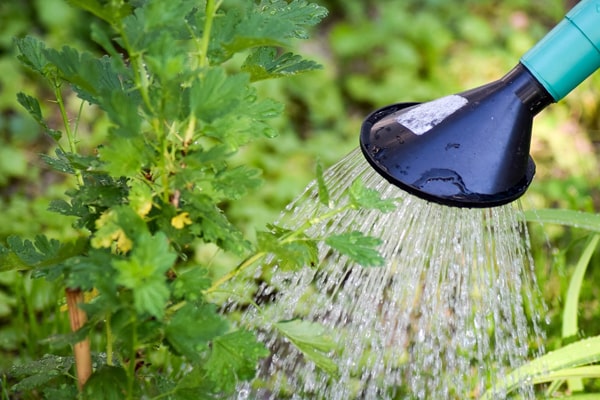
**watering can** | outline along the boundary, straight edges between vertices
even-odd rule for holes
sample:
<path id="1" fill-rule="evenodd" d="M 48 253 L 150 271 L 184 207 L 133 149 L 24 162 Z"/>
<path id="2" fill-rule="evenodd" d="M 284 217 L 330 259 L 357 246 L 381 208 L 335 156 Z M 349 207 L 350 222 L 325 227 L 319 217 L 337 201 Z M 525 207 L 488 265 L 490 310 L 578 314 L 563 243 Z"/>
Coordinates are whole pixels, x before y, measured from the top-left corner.
<path id="1" fill-rule="evenodd" d="M 600 67 L 600 0 L 584 0 L 572 9 L 559 24 L 521 58 L 519 63 L 501 79 L 476 88 L 424 103 L 401 103 L 388 106 L 371 113 L 363 123 L 360 136 L 360 144 L 363 154 L 372 167 L 391 183 L 410 193 L 426 200 L 449 206 L 476 208 L 494 207 L 511 202 L 521 196 L 529 187 L 535 172 L 535 165 L 529 154 L 533 119 L 541 110 L 564 97 L 596 70 Z"/>

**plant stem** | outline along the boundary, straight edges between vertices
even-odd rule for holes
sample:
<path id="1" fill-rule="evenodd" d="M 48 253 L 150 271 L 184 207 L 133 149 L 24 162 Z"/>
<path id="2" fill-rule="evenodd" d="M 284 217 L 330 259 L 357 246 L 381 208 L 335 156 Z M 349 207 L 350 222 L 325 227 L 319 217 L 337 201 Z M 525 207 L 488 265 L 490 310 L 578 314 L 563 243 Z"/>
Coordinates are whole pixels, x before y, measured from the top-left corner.
<path id="1" fill-rule="evenodd" d="M 74 154 L 76 153 L 76 138 L 74 134 L 71 129 L 69 120 L 63 98 L 60 83 L 56 82 L 54 85 L 54 92 L 60 112 L 64 127 L 68 142 L 69 147 L 69 151 Z M 82 174 L 80 170 L 76 169 L 75 174 L 78 182 L 81 186 L 84 183 Z M 80 112 L 81 114 L 81 107 Z M 77 123 L 78 126 L 78 120 Z"/>
<path id="2" fill-rule="evenodd" d="M 279 239 L 279 243 L 282 245 L 292 242 L 299 236 L 311 227 L 340 213 L 354 207 L 351 203 L 346 205 L 332 210 L 319 216 L 311 218 L 297 229 L 283 236 Z M 217 290 L 221 285 L 237 276 L 238 275 L 263 257 L 267 255 L 267 252 L 259 251 L 245 260 L 234 269 L 215 281 L 212 286 L 204 291 L 204 294 L 209 294 Z"/>
<path id="3" fill-rule="evenodd" d="M 130 352 L 130 357 L 127 372 L 127 400 L 133 400 L 133 392 L 135 379 L 136 369 L 137 347 L 138 338 L 137 327 L 137 318 L 134 313 L 132 324 L 132 340 Z"/>
<path id="4" fill-rule="evenodd" d="M 105 320 L 106 328 L 106 349 L 107 363 L 108 367 L 113 365 L 113 344 L 114 338 L 112 333 L 111 324 L 111 314 L 107 312 L 106 317 L 106 322 Z"/>
<path id="5" fill-rule="evenodd" d="M 208 50 L 209 46 L 213 20 L 215 16 L 217 10 L 221 3 L 221 1 L 217 2 L 214 0 L 207 0 L 205 12 L 206 17 L 203 31 L 202 36 L 200 56 L 200 60 L 199 65 L 201 68 L 205 67 L 209 65 L 208 54 Z"/>
<path id="6" fill-rule="evenodd" d="M 221 285 L 230 280 L 239 274 L 247 268 L 266 255 L 268 253 L 260 251 L 256 253 L 245 260 L 233 270 L 224 275 L 216 281 L 214 282 L 212 286 L 204 291 L 205 294 L 209 294 L 213 292 L 218 289 Z"/>
<path id="7" fill-rule="evenodd" d="M 78 390 L 81 391 L 92 372 L 92 366 L 89 337 L 75 344 L 74 345 L 74 352 L 77 377 Z M 77 305 L 84 302 L 83 293 L 80 289 L 73 289 L 67 288 L 65 290 L 71 328 L 72 331 L 75 332 L 82 328 L 87 319 L 86 313 Z"/>

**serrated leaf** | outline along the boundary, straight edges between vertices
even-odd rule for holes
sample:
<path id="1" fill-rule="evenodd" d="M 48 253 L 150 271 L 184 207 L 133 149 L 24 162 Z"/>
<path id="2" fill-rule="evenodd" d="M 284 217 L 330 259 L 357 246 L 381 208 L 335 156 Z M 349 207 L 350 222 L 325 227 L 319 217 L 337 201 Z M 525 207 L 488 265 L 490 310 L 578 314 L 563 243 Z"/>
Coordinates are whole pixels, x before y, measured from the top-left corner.
<path id="1" fill-rule="evenodd" d="M 135 244 L 131 253 L 127 259 L 113 261 L 113 265 L 118 272 L 116 279 L 117 283 L 131 289 L 133 293 L 135 310 L 141 314 L 147 313 L 155 317 L 162 318 L 170 293 L 167 284 L 165 274 L 168 269 L 172 267 L 177 255 L 170 249 L 168 239 L 161 231 L 153 236 L 145 232 L 135 237 Z"/>
<path id="2" fill-rule="evenodd" d="M 208 375 L 216 384 L 217 389 L 227 393 L 233 391 L 237 382 L 244 380 L 249 380 L 255 376 L 258 361 L 270 354 L 265 346 L 257 340 L 254 334 L 248 331 L 242 330 L 238 330 L 215 338 L 212 342 L 212 351 L 205 367 Z"/>
<path id="3" fill-rule="evenodd" d="M 16 39 L 15 42 L 20 53 L 17 57 L 22 63 L 37 72 L 43 75 L 46 73 L 46 66 L 49 64 L 44 52 L 46 48 L 45 44 L 40 40 L 30 36 L 20 39 Z"/>
<path id="4" fill-rule="evenodd" d="M 8 236 L 6 246 L 0 246 L 0 270 L 23 269 L 35 269 L 55 267 L 61 266 L 65 261 L 81 252 L 85 246 L 85 241 L 81 240 L 70 243 L 61 243 L 55 239 L 49 239 L 43 235 L 37 235 L 33 241 L 27 240 L 23 240 L 16 236 Z"/>
<path id="5" fill-rule="evenodd" d="M 362 232 L 356 231 L 331 236 L 325 239 L 325 243 L 347 257 L 363 266 L 382 266 L 385 261 L 376 248 L 383 242 L 379 239 L 371 236 L 365 236 Z"/>
<path id="6" fill-rule="evenodd" d="M 46 354 L 42 358 L 21 364 L 15 364 L 10 368 L 9 373 L 12 377 L 20 378 L 37 374 L 42 374 L 49 371 L 55 371 L 64 372 L 69 370 L 72 366 L 74 361 L 73 357 L 67 357 L 50 354 Z"/>
<path id="7" fill-rule="evenodd" d="M 251 103 L 253 95 L 244 103 L 238 103 L 239 107 L 226 115 L 214 121 L 206 127 L 205 132 L 206 136 L 213 137 L 225 144 L 231 149 L 236 151 L 239 147 L 248 143 L 260 137 L 274 137 L 278 134 L 267 122 L 266 120 L 280 114 L 283 108 L 282 104 L 271 100 L 264 100 L 259 102 Z"/>
<path id="8" fill-rule="evenodd" d="M 37 99 L 24 93 L 20 92 L 17 95 L 17 99 L 19 103 L 23 106 L 34 119 L 35 121 L 39 123 L 42 127 L 47 128 L 47 125 L 42 116 L 41 108 Z"/>
<path id="9" fill-rule="evenodd" d="M 67 0 L 67 2 L 73 5 L 91 13 L 109 23 L 115 25 L 123 17 L 131 12 L 131 4 L 124 2 L 103 2 L 101 3 L 97 0 Z"/>
<path id="10" fill-rule="evenodd" d="M 309 3 L 303 0 L 294 0 L 289 2 L 284 0 L 262 0 L 259 4 L 246 3 L 244 8 L 228 11 L 226 18 L 216 18 L 214 24 L 214 37 L 211 55 L 215 63 L 225 61 L 237 53 L 254 47 L 265 46 L 285 46 L 288 40 L 294 38 L 307 39 L 307 28 L 317 23 L 328 14 L 326 9 L 313 3 Z"/>
<path id="11" fill-rule="evenodd" d="M 211 280 L 208 275 L 206 270 L 203 268 L 195 267 L 178 274 L 176 279 L 172 282 L 172 286 L 173 294 L 176 298 L 183 299 L 190 301 L 196 301 L 200 299 L 202 291 L 209 288 L 211 285 Z"/>
<path id="12" fill-rule="evenodd" d="M 54 212 L 64 215 L 69 216 L 79 216 L 79 212 L 82 210 L 75 210 L 74 206 L 63 199 L 57 200 L 52 200 L 49 205 L 48 210 Z"/>
<path id="13" fill-rule="evenodd" d="M 242 102 L 247 96 L 249 79 L 247 75 L 243 74 L 237 74 L 230 76 L 226 74 L 224 69 L 219 67 L 215 67 L 206 71 L 203 77 L 196 82 L 190 89 L 190 108 L 196 117 L 209 123 L 239 107 Z"/>
<path id="14" fill-rule="evenodd" d="M 13 365 L 9 371 L 9 375 L 20 380 L 12 388 L 13 391 L 26 391 L 40 388 L 53 379 L 67 374 L 74 362 L 73 357 L 63 357 L 49 354 L 45 354 L 41 359 L 35 360 L 19 365 Z"/>
<path id="15" fill-rule="evenodd" d="M 202 304 L 188 303 L 180 309 L 174 314 L 166 327 L 165 331 L 166 339 L 177 352 L 184 355 L 193 362 L 199 363 L 201 360 L 202 352 L 208 348 L 209 341 L 227 331 L 229 324 L 218 312 L 216 308 L 213 304 Z"/>
<path id="16" fill-rule="evenodd" d="M 295 270 L 307 266 L 314 266 L 318 260 L 318 254 L 317 241 L 310 238 L 303 234 L 297 235 L 294 240 L 284 241 L 281 238 L 290 233 L 291 231 L 272 225 L 268 225 L 270 231 L 264 232 L 257 232 L 257 242 L 259 250 L 272 254 L 274 257 L 274 261 L 281 269 L 288 270 Z"/>
<path id="17" fill-rule="evenodd" d="M 257 7 L 264 14 L 286 26 L 287 30 L 286 34 L 280 31 L 279 35 L 304 39 L 308 38 L 307 27 L 315 25 L 328 15 L 327 9 L 315 3 L 310 3 L 304 0 L 294 0 L 290 1 L 284 0 L 261 0 Z"/>
<path id="18" fill-rule="evenodd" d="M 40 156 L 45 163 L 50 167 L 59 172 L 70 174 L 75 174 L 75 169 L 72 167 L 71 162 L 67 156 L 67 154 L 58 148 L 55 150 L 56 158 L 43 154 Z"/>
<path id="19" fill-rule="evenodd" d="M 102 160 L 106 162 L 105 168 L 111 175 L 116 177 L 123 176 L 132 176 L 141 172 L 143 168 L 148 162 L 148 158 L 144 150 L 145 145 L 141 139 L 135 140 L 124 137 L 117 137 L 112 139 L 110 144 L 99 149 L 99 153 Z"/>
<path id="20" fill-rule="evenodd" d="M 210 198 L 198 196 L 193 198 L 185 210 L 190 213 L 190 218 L 195 222 L 190 227 L 190 231 L 195 235 L 201 238 L 206 242 L 213 243 L 225 250 L 241 255 L 252 248 L 250 243 L 246 240 L 241 232 L 230 222 L 222 211 L 214 204 Z"/>
<path id="21" fill-rule="evenodd" d="M 66 262 L 67 267 L 71 273 L 66 278 L 65 283 L 67 287 L 79 288 L 83 291 L 91 291 L 95 289 L 99 289 L 106 294 L 111 293 L 116 293 L 116 282 L 112 279 L 108 280 L 104 277 L 108 275 L 113 276 L 115 271 L 111 264 L 113 257 L 109 250 L 86 249 L 85 253 L 83 251 L 78 255 L 73 257 Z M 48 270 L 48 275 L 52 272 Z"/>
<path id="22" fill-rule="evenodd" d="M 377 209 L 383 212 L 391 212 L 397 208 L 396 199 L 383 199 L 378 191 L 367 188 L 361 180 L 358 179 L 354 181 L 349 189 L 349 195 L 351 203 L 355 208 L 373 209 Z"/>
<path id="23" fill-rule="evenodd" d="M 118 52 L 113 43 L 113 42 L 101 25 L 96 23 L 92 23 L 90 28 L 91 32 L 91 39 L 101 46 L 110 56 L 110 60 L 115 70 L 119 72 L 123 76 L 127 76 L 128 72 L 127 67 L 123 59 L 123 56 Z M 125 2 L 120 4 L 126 4 Z"/>
<path id="24" fill-rule="evenodd" d="M 296 319 L 297 320 L 283 321 L 274 324 L 274 328 L 282 335 L 286 338 L 303 353 L 305 357 L 314 362 L 316 366 L 333 376 L 338 376 L 338 367 L 334 360 L 331 356 L 331 352 L 335 351 L 337 347 L 332 335 L 328 332 L 324 326 L 317 323 Z"/>
<path id="25" fill-rule="evenodd" d="M 116 400 L 120 400 L 127 397 L 127 376 L 126 372 L 122 367 L 103 365 L 90 376 L 83 389 L 84 398 L 89 399 Z"/>
<path id="26" fill-rule="evenodd" d="M 289 52 L 279 55 L 276 49 L 272 47 L 262 47 L 257 49 L 249 55 L 241 67 L 243 71 L 248 72 L 251 77 L 251 81 L 255 81 L 267 79 L 279 78 L 298 74 L 322 68 L 319 64 L 313 61 L 303 59 L 302 57 Z"/>
<path id="27" fill-rule="evenodd" d="M 60 51 L 53 49 L 46 49 L 44 53 L 48 61 L 52 63 L 58 70 L 60 77 L 73 85 L 75 90 L 80 98 L 94 104 L 103 105 L 103 95 L 109 96 L 113 93 L 122 91 L 121 80 L 113 68 L 109 57 L 98 58 L 87 52 L 80 52 L 72 47 L 64 46 Z"/>
<path id="28" fill-rule="evenodd" d="M 260 175 L 261 171 L 257 169 L 244 166 L 240 166 L 230 169 L 226 169 L 216 175 L 212 184 L 215 189 L 223 194 L 223 198 L 229 200 L 237 200 L 252 190 L 260 186 L 262 182 Z"/>
<path id="29" fill-rule="evenodd" d="M 215 400 L 221 397 L 220 395 L 215 393 L 216 391 L 214 383 L 206 378 L 206 372 L 200 367 L 195 367 L 189 372 L 185 374 L 182 378 L 178 380 L 173 395 L 173 400 Z"/>

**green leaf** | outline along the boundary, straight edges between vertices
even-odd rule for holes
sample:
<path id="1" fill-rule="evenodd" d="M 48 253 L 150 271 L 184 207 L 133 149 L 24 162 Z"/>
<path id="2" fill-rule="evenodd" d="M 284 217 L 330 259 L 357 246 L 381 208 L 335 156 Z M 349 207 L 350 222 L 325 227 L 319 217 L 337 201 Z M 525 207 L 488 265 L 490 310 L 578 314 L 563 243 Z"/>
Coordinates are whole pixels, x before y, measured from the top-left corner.
<path id="1" fill-rule="evenodd" d="M 332 207 L 331 201 L 328 189 L 324 179 L 323 168 L 322 164 L 318 161 L 316 170 L 318 190 L 318 194 L 319 200 L 322 204 L 330 208 Z"/>
<path id="2" fill-rule="evenodd" d="M 206 365 L 208 375 L 216 384 L 217 389 L 226 392 L 232 392 L 235 388 L 237 381 L 252 379 L 255 375 L 258 361 L 270 354 L 264 345 L 257 340 L 253 333 L 243 330 L 238 330 L 215 338 L 212 342 L 212 351 Z"/>
<path id="3" fill-rule="evenodd" d="M 113 137 L 108 145 L 104 146 L 99 149 L 100 158 L 106 163 L 105 168 L 111 175 L 116 177 L 125 176 L 134 176 L 140 173 L 144 167 L 149 163 L 150 156 L 146 153 L 146 147 L 142 137 L 139 136 L 134 139 L 126 137 Z"/>
<path id="4" fill-rule="evenodd" d="M 173 400 L 215 400 L 222 397 L 215 388 L 215 383 L 208 379 L 207 378 L 205 370 L 200 367 L 194 367 L 191 371 L 186 373 L 182 378 L 178 380 L 173 395 Z"/>
<path id="5" fill-rule="evenodd" d="M 27 240 L 23 240 L 16 236 L 9 236 L 7 239 L 7 246 L 0 246 L 0 270 L 4 271 L 14 269 L 37 269 L 63 266 L 65 261 L 81 252 L 85 245 L 85 240 L 76 241 L 73 243 L 61 243 L 55 239 L 49 239 L 43 235 L 37 235 L 33 241 Z"/>
<path id="6" fill-rule="evenodd" d="M 347 257 L 363 266 L 381 266 L 386 262 L 376 249 L 382 242 L 380 239 L 369 236 L 365 236 L 362 232 L 356 231 L 331 236 L 325 239 L 325 243 Z"/>
<path id="7" fill-rule="evenodd" d="M 194 267 L 179 274 L 172 284 L 173 294 L 176 298 L 183 299 L 190 301 L 195 301 L 200 300 L 202 291 L 203 291 L 211 286 L 211 280 L 208 276 L 206 269 L 198 267 Z"/>
<path id="8" fill-rule="evenodd" d="M 67 0 L 67 2 L 73 5 L 91 13 L 109 23 L 113 25 L 117 25 L 119 20 L 131 12 L 131 6 L 125 2 L 100 2 L 97 0 Z"/>
<path id="9" fill-rule="evenodd" d="M 250 243 L 246 240 L 241 232 L 234 226 L 230 222 L 220 209 L 209 198 L 197 196 L 191 200 L 190 203 L 184 210 L 190 212 L 190 218 L 195 222 L 190 227 L 190 231 L 207 242 L 215 244 L 225 250 L 233 252 L 240 255 L 251 249 Z"/>
<path id="10" fill-rule="evenodd" d="M 579 330 L 578 325 L 578 316 L 579 296 L 587 267 L 596 248 L 600 239 L 600 235 L 593 235 L 589 240 L 578 261 L 572 276 L 570 280 L 563 311 L 562 326 L 562 337 L 567 338 L 577 334 Z"/>
<path id="11" fill-rule="evenodd" d="M 122 79 L 115 71 L 109 57 L 97 58 L 90 53 L 86 52 L 81 52 L 65 45 L 60 51 L 53 49 L 46 49 L 44 53 L 46 57 L 57 69 L 61 78 L 71 83 L 80 98 L 94 104 L 98 104 L 102 107 L 104 103 L 103 98 L 112 94 L 123 90 L 122 83 Z"/>
<path id="12" fill-rule="evenodd" d="M 206 71 L 204 75 L 190 88 L 190 106 L 192 111 L 196 117 L 209 123 L 220 117 L 221 117 L 240 107 L 248 96 L 248 88 L 249 79 L 246 74 L 237 74 L 230 76 L 226 74 L 224 69 L 220 67 L 215 67 Z"/>
<path id="13" fill-rule="evenodd" d="M 284 240 L 294 232 L 275 225 L 268 224 L 269 231 L 265 232 L 257 232 L 257 242 L 259 250 L 273 255 L 278 266 L 285 270 L 293 270 L 307 266 L 314 266 L 318 260 L 318 254 L 317 241 L 303 234 L 296 234 L 292 240 Z"/>
<path id="14" fill-rule="evenodd" d="M 348 193 L 350 197 L 351 204 L 356 208 L 373 209 L 377 209 L 383 212 L 391 212 L 397 208 L 396 199 L 382 199 L 380 193 L 376 190 L 367 188 L 360 179 L 356 179 L 349 189 Z"/>
<path id="15" fill-rule="evenodd" d="M 596 234 L 591 237 L 579 259 L 574 272 L 570 280 L 563 311 L 562 326 L 562 338 L 565 339 L 577 334 L 579 330 L 578 325 L 578 316 L 579 296 L 584 278 L 585 272 L 593 254 L 600 240 L 600 235 Z M 571 392 L 583 391 L 584 387 L 581 379 L 569 379 L 567 383 Z"/>
<path id="16" fill-rule="evenodd" d="M 217 191 L 223 193 L 224 199 L 231 200 L 236 200 L 242 197 L 250 191 L 260 186 L 263 181 L 259 178 L 261 171 L 257 169 L 244 166 L 239 166 L 234 168 L 225 170 L 217 174 L 212 184 Z"/>
<path id="17" fill-rule="evenodd" d="M 211 304 L 203 304 L 187 303 L 173 315 L 165 330 L 166 339 L 175 350 L 195 363 L 199 363 L 203 352 L 208 348 L 208 343 L 216 337 L 223 334 L 227 331 L 229 324 L 218 312 L 215 305 Z"/>
<path id="18" fill-rule="evenodd" d="M 117 284 L 113 279 L 107 280 L 105 276 L 114 276 L 115 271 L 111 264 L 113 257 L 109 250 L 86 249 L 70 259 L 65 263 L 69 273 L 65 282 L 68 287 L 79 288 L 84 291 L 89 291 L 97 289 L 106 293 L 116 293 L 117 289 Z M 47 274 L 51 276 L 52 271 L 48 270 Z"/>
<path id="19" fill-rule="evenodd" d="M 120 400 L 127 397 L 127 375 L 125 370 L 121 367 L 103 365 L 92 374 L 86 383 L 83 389 L 83 394 L 85 399 Z"/>
<path id="20" fill-rule="evenodd" d="M 328 15 L 328 10 L 314 3 L 310 3 L 304 0 L 294 0 L 290 1 L 284 0 L 261 0 L 257 7 L 262 13 L 266 17 L 272 22 L 275 22 L 277 26 L 271 27 L 272 30 L 279 29 L 278 36 L 299 38 L 300 39 L 308 39 L 308 34 L 307 27 L 315 25 Z"/>
<path id="21" fill-rule="evenodd" d="M 532 222 L 558 224 L 588 230 L 600 233 L 600 214 L 563 209 L 538 209 L 534 210 L 525 210 L 525 216 L 528 222 Z"/>
<path id="22" fill-rule="evenodd" d="M 584 339 L 538 357 L 516 369 L 509 374 L 501 377 L 496 382 L 493 390 L 486 391 L 480 400 L 493 400 L 496 392 L 504 392 L 509 393 L 519 387 L 520 383 L 526 380 L 530 380 L 536 383 L 542 383 L 552 381 L 565 370 L 574 368 L 594 363 L 600 361 L 600 336 L 596 336 L 590 338 Z"/>
<path id="23" fill-rule="evenodd" d="M 117 283 L 133 290 L 135 310 L 141 314 L 147 313 L 155 317 L 162 318 L 170 293 L 166 280 L 165 274 L 168 269 L 172 267 L 177 256 L 170 248 L 168 239 L 161 231 L 152 236 L 148 233 L 143 233 L 135 238 L 135 244 L 129 258 L 112 262 L 118 273 L 116 279 Z"/>
<path id="24" fill-rule="evenodd" d="M 125 145 L 125 142 L 115 143 L 113 142 L 119 138 L 126 138 L 132 141 L 138 146 L 140 151 L 146 151 L 141 130 L 142 120 L 139 109 L 141 105 L 141 98 L 138 93 L 131 90 L 122 89 L 114 91 L 104 94 L 102 98 L 103 102 L 102 107 L 105 111 L 115 126 L 111 128 L 108 143 L 111 146 L 118 149 L 118 145 Z M 133 154 L 129 151 L 129 156 L 140 157 Z M 112 160 L 107 157 L 106 161 Z"/>
<path id="25" fill-rule="evenodd" d="M 251 2 L 243 3 L 239 9 L 228 10 L 227 14 L 215 19 L 213 30 L 214 34 L 210 54 L 214 64 L 230 59 L 234 54 L 254 47 L 267 46 L 285 46 L 288 40 L 294 38 L 304 39 L 308 37 L 307 28 L 317 23 L 328 14 L 326 9 L 313 3 L 309 3 L 303 0 L 294 0 L 289 2 L 284 0 L 263 0 L 258 4 Z"/>
<path id="26" fill-rule="evenodd" d="M 55 355 L 47 354 L 40 359 L 31 361 L 18 365 L 13 365 L 7 373 L 20 381 L 12 387 L 12 391 L 26 391 L 36 389 L 42 387 L 50 381 L 58 377 L 68 374 L 69 369 L 73 366 L 74 361 L 73 357 L 63 357 Z"/>
<path id="27" fill-rule="evenodd" d="M 126 75 L 127 68 L 123 61 L 122 56 L 117 50 L 113 44 L 106 31 L 102 28 L 100 24 L 92 23 L 90 27 L 91 33 L 91 38 L 98 44 L 110 55 L 112 63 L 116 70 L 120 72 L 124 75 Z M 124 5 L 127 3 L 120 3 Z M 83 0 L 86 2 L 88 0 Z"/>
<path id="28" fill-rule="evenodd" d="M 276 49 L 272 47 L 260 47 L 250 54 L 241 67 L 244 72 L 249 72 L 251 81 L 284 77 L 319 69 L 322 67 L 319 64 L 313 61 L 303 59 L 302 57 L 289 52 L 279 55 Z"/>
<path id="29" fill-rule="evenodd" d="M 338 366 L 330 354 L 337 349 L 332 334 L 327 331 L 325 327 L 317 323 L 295 319 L 296 320 L 282 321 L 274 324 L 274 328 L 282 335 L 286 338 L 303 353 L 305 357 L 315 363 L 315 365 L 334 377 L 338 375 Z"/>
<path id="30" fill-rule="evenodd" d="M 22 63 L 42 75 L 46 75 L 48 62 L 45 53 L 46 47 L 44 43 L 38 39 L 28 36 L 21 39 L 16 39 L 15 42 L 20 53 L 17 57 Z"/>
<path id="31" fill-rule="evenodd" d="M 75 170 L 72 166 L 70 161 L 66 153 L 58 148 L 55 150 L 56 158 L 43 154 L 40 156 L 45 163 L 50 167 L 59 172 L 69 174 L 75 174 Z"/>
<path id="32" fill-rule="evenodd" d="M 43 118 L 40 106 L 38 100 L 33 97 L 23 93 L 19 92 L 17 95 L 17 99 L 19 103 L 23 106 L 39 125 L 51 136 L 53 140 L 57 141 L 61 138 L 62 134 L 61 132 L 50 128 L 48 126 Z"/>

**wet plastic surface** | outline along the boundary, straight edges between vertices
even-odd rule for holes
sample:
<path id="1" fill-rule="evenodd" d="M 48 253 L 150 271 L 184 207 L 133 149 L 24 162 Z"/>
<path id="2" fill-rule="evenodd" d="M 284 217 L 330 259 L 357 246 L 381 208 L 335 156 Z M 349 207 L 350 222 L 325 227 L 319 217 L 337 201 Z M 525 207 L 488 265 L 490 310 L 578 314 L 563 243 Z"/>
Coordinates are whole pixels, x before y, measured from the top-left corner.
<path id="1" fill-rule="evenodd" d="M 535 165 L 529 154 L 533 116 L 555 100 L 520 63 L 503 78 L 481 87 L 426 103 L 404 103 L 388 106 L 371 113 L 363 123 L 360 140 L 362 151 L 369 163 L 387 180 L 410 193 L 430 201 L 450 206 L 465 207 L 492 207 L 514 201 L 526 191 L 535 174 Z"/>

